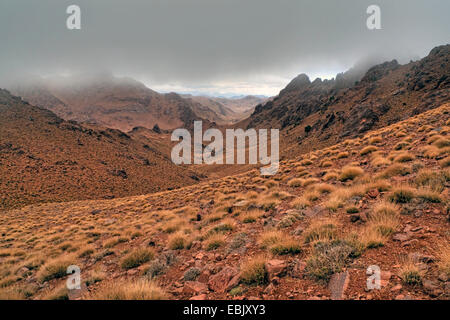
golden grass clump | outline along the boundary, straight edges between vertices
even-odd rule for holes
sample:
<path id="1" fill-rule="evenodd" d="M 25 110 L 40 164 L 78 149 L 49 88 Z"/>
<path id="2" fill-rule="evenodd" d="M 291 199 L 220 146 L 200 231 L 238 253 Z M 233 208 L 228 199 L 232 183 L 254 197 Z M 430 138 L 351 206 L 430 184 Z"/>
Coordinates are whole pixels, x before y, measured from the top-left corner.
<path id="1" fill-rule="evenodd" d="M 388 196 L 389 200 L 396 203 L 407 203 L 411 201 L 416 195 L 416 190 L 406 185 L 400 185 L 402 186 L 397 186 L 393 188 Z"/>
<path id="2" fill-rule="evenodd" d="M 369 154 L 378 150 L 378 148 L 374 146 L 368 146 L 364 148 L 360 151 L 360 155 L 363 156 Z"/>
<path id="3" fill-rule="evenodd" d="M 422 284 L 423 272 L 415 262 L 410 259 L 405 259 L 405 261 L 403 261 L 399 271 L 399 275 L 405 285 L 412 286 L 418 286 Z"/>
<path id="4" fill-rule="evenodd" d="M 239 215 L 239 220 L 243 223 L 253 223 L 258 221 L 265 213 L 265 212 L 259 209 L 251 209 Z"/>
<path id="5" fill-rule="evenodd" d="M 302 186 L 303 182 L 303 179 L 299 178 L 295 178 L 293 179 L 292 179 L 288 182 L 288 186 L 293 187 L 298 187 Z"/>
<path id="6" fill-rule="evenodd" d="M 339 178 L 339 174 L 338 173 L 333 171 L 331 171 L 327 172 L 323 177 L 324 182 L 325 181 L 336 180 Z"/>
<path id="7" fill-rule="evenodd" d="M 450 156 L 447 157 L 439 161 L 440 166 L 444 168 L 450 167 Z"/>
<path id="8" fill-rule="evenodd" d="M 210 236 L 209 236 L 207 240 L 205 242 L 205 249 L 209 251 L 217 249 L 225 245 L 226 241 L 226 239 L 224 235 L 222 234 L 214 234 Z"/>
<path id="9" fill-rule="evenodd" d="M 437 263 L 439 270 L 445 274 L 449 279 L 450 277 L 450 246 L 448 246 L 448 243 L 442 243 L 437 246 L 436 256 L 437 258 Z"/>
<path id="10" fill-rule="evenodd" d="M 445 187 L 447 180 L 445 173 L 434 170 L 426 169 L 421 169 L 417 174 L 415 180 L 415 184 L 419 187 L 427 187 L 434 191 L 439 192 L 439 193 L 443 191 Z"/>
<path id="11" fill-rule="evenodd" d="M 311 202 L 307 199 L 305 197 L 301 196 L 294 199 L 290 204 L 293 208 L 298 209 L 300 210 L 305 208 L 311 206 Z"/>
<path id="12" fill-rule="evenodd" d="M 301 252 L 301 247 L 299 242 L 292 237 L 281 231 L 277 230 L 270 230 L 262 233 L 258 241 L 262 248 L 268 249 L 272 254 L 280 255 L 291 254 L 297 254 Z"/>
<path id="13" fill-rule="evenodd" d="M 325 160 L 319 165 L 324 168 L 331 167 L 333 164 L 333 162 L 329 160 Z"/>
<path id="14" fill-rule="evenodd" d="M 387 202 L 383 201 L 376 204 L 369 216 L 367 228 L 375 230 L 382 236 L 386 237 L 392 234 L 398 229 L 399 225 L 400 208 L 394 204 Z"/>
<path id="15" fill-rule="evenodd" d="M 324 183 L 320 183 L 313 186 L 313 189 L 318 192 L 322 194 L 325 194 L 333 192 L 336 188 L 332 185 Z"/>
<path id="16" fill-rule="evenodd" d="M 313 221 L 310 225 L 305 231 L 303 235 L 304 241 L 306 243 L 311 243 L 332 240 L 337 238 L 337 226 L 336 222 L 330 219 L 323 219 L 319 220 Z"/>
<path id="17" fill-rule="evenodd" d="M 383 156 L 377 155 L 378 156 L 374 156 L 371 161 L 372 165 L 376 167 L 380 167 L 382 166 L 389 165 L 391 162 Z"/>
<path id="18" fill-rule="evenodd" d="M 371 145 L 375 144 L 380 143 L 382 142 L 382 138 L 378 136 L 377 137 L 373 137 L 369 139 L 369 144 Z"/>
<path id="19" fill-rule="evenodd" d="M 23 300 L 26 298 L 22 290 L 17 286 L 10 286 L 6 287 L 0 288 L 0 301 L 9 300 Z"/>
<path id="20" fill-rule="evenodd" d="M 167 294 L 155 282 L 148 280 L 140 280 L 133 282 L 123 280 L 121 281 L 113 281 L 103 286 L 90 295 L 84 298 L 91 300 L 163 300 L 168 298 Z"/>
<path id="21" fill-rule="evenodd" d="M 64 256 L 62 257 L 56 258 L 45 263 L 40 269 L 37 274 L 37 277 L 40 282 L 44 282 L 64 277 L 67 275 L 67 268 L 71 265 L 76 264 L 76 259 L 72 256 Z"/>
<path id="22" fill-rule="evenodd" d="M 411 161 L 415 159 L 414 155 L 410 154 L 412 153 L 405 152 L 399 153 L 401 154 L 396 155 L 393 161 L 396 163 L 400 163 L 407 162 Z"/>
<path id="23" fill-rule="evenodd" d="M 348 158 L 349 154 L 348 152 L 341 152 L 337 154 L 336 158 L 339 159 Z"/>
<path id="24" fill-rule="evenodd" d="M 174 250 L 180 250 L 185 248 L 189 246 L 189 241 L 186 235 L 181 232 L 178 232 L 174 234 L 170 236 L 169 236 L 167 244 L 169 249 Z"/>
<path id="25" fill-rule="evenodd" d="M 310 190 L 305 192 L 302 197 L 308 201 L 311 202 L 313 202 L 319 199 L 321 195 L 321 193 L 319 191 L 315 190 Z"/>
<path id="26" fill-rule="evenodd" d="M 397 163 L 395 163 L 390 166 L 384 170 L 380 173 L 379 177 L 384 178 L 390 178 L 394 176 L 404 176 L 411 173 L 412 171 L 411 167 L 403 164 Z"/>
<path id="27" fill-rule="evenodd" d="M 302 186 L 305 187 L 312 185 L 319 182 L 319 180 L 315 178 L 308 178 L 303 180 Z"/>
<path id="28" fill-rule="evenodd" d="M 128 254 L 122 259 L 121 263 L 121 267 L 124 269 L 130 269 L 135 268 L 153 259 L 154 255 L 153 251 L 143 248 L 139 248 L 134 250 Z"/>
<path id="29" fill-rule="evenodd" d="M 359 236 L 359 240 L 364 246 L 364 247 L 368 249 L 381 247 L 384 246 L 388 238 L 388 237 L 382 234 L 375 228 L 369 227 L 365 227 Z"/>
<path id="30" fill-rule="evenodd" d="M 339 176 L 339 180 L 345 182 L 343 181 L 353 180 L 357 177 L 358 177 L 364 174 L 364 170 L 362 168 L 355 166 L 347 166 L 343 168 L 342 167 L 341 173 Z"/>
<path id="31" fill-rule="evenodd" d="M 416 197 L 425 201 L 433 203 L 438 203 L 442 202 L 442 199 L 439 192 L 437 192 L 428 188 L 421 188 L 417 190 L 415 194 Z"/>
<path id="32" fill-rule="evenodd" d="M 301 161 L 300 164 L 302 166 L 308 166 L 312 164 L 313 162 L 309 159 L 305 159 Z"/>

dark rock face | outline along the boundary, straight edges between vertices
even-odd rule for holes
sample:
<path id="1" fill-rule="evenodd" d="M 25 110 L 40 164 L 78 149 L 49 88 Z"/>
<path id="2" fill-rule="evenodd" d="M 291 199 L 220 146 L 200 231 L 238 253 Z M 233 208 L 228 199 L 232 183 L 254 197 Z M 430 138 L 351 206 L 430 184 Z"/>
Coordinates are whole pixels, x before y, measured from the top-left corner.
<path id="1" fill-rule="evenodd" d="M 310 85 L 311 83 L 309 77 L 305 74 L 301 74 L 295 78 L 287 85 L 285 89 L 280 92 L 280 95 L 282 95 L 290 91 L 294 91 L 302 89 Z"/>
<path id="2" fill-rule="evenodd" d="M 433 49 L 428 56 L 418 61 L 403 65 L 394 60 L 377 65 L 363 71 L 350 70 L 337 75 L 336 79 L 326 80 L 317 79 L 311 82 L 307 75 L 301 74 L 294 79 L 281 91 L 279 95 L 267 103 L 258 105 L 246 124 L 247 128 L 262 127 L 278 128 L 286 130 L 299 147 L 306 146 L 323 146 L 336 143 L 342 138 L 360 135 L 367 131 L 391 124 L 417 114 L 439 106 L 448 101 L 450 89 L 450 45 L 444 45 Z M 305 131 L 306 126 L 311 130 Z"/>
<path id="3" fill-rule="evenodd" d="M 398 68 L 400 66 L 396 60 L 391 60 L 393 61 L 383 63 L 379 65 L 377 65 L 369 69 L 366 74 L 361 80 L 361 83 L 371 82 L 375 82 L 379 80 L 385 76 L 389 74 L 389 72 L 394 70 Z"/>

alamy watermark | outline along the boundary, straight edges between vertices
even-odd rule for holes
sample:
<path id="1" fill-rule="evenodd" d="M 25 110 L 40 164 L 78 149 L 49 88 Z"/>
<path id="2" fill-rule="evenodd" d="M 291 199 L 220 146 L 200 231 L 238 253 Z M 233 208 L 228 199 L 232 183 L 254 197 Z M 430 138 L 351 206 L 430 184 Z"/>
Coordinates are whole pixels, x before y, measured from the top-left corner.
<path id="1" fill-rule="evenodd" d="M 367 268 L 366 273 L 368 276 L 366 284 L 367 286 L 367 290 L 373 290 L 375 289 L 380 290 L 381 288 L 381 270 L 379 266 L 376 265 L 372 265 Z"/>
<path id="2" fill-rule="evenodd" d="M 81 10 L 80 6 L 74 4 L 67 7 L 66 12 L 69 15 L 66 21 L 66 25 L 67 29 L 72 30 L 81 30 Z M 380 6 L 376 5 L 371 5 L 367 7 L 366 12 L 369 16 L 366 21 L 366 25 L 369 30 L 381 30 L 381 10 Z"/>
<path id="3" fill-rule="evenodd" d="M 75 265 L 70 265 L 67 269 L 67 273 L 69 276 L 66 282 L 66 286 L 68 290 L 80 290 L 81 288 L 81 270 L 79 266 Z"/>
<path id="4" fill-rule="evenodd" d="M 367 8 L 366 13 L 370 15 L 369 16 L 366 21 L 366 25 L 369 30 L 380 30 L 381 28 L 381 8 L 377 5 L 371 5 Z"/>
<path id="5" fill-rule="evenodd" d="M 214 128 L 207 129 L 203 134 L 202 121 L 194 121 L 194 133 L 193 148 L 191 134 L 187 129 L 177 129 L 172 132 L 171 141 L 182 141 L 173 147 L 171 154 L 171 159 L 176 165 L 187 164 L 254 164 L 260 163 L 267 166 L 260 168 L 261 175 L 272 175 L 276 174 L 279 168 L 279 129 L 270 129 L 270 154 L 268 154 L 268 129 L 248 129 L 245 131 L 242 129 L 225 129 L 226 144 L 225 149 L 225 162 L 224 159 L 224 141 L 222 131 Z M 212 142 L 203 148 L 203 141 Z M 246 155 L 248 151 L 248 162 L 246 162 Z M 248 139 L 248 145 L 245 143 Z"/>

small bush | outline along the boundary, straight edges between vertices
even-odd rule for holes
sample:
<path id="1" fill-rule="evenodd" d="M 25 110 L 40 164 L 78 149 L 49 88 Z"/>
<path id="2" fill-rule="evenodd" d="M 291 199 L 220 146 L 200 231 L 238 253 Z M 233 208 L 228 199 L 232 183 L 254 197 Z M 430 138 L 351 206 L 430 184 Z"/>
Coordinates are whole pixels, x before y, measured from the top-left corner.
<path id="1" fill-rule="evenodd" d="M 385 165 L 389 165 L 391 162 L 387 159 L 381 156 L 377 156 L 372 158 L 372 165 L 376 167 L 380 167 Z"/>
<path id="2" fill-rule="evenodd" d="M 339 178 L 339 174 L 336 172 L 327 172 L 323 177 L 324 182 L 325 181 L 336 180 Z"/>
<path id="3" fill-rule="evenodd" d="M 221 233 L 219 232 L 225 233 L 229 231 L 232 231 L 234 228 L 235 223 L 234 222 L 232 219 L 226 219 L 217 225 L 213 227 L 212 231 L 216 233 Z"/>
<path id="4" fill-rule="evenodd" d="M 197 278 L 201 273 L 200 269 L 194 267 L 189 269 L 185 272 L 183 277 L 185 281 L 195 281 Z"/>
<path id="5" fill-rule="evenodd" d="M 306 263 L 306 267 L 305 271 L 308 276 L 316 280 L 325 282 L 329 280 L 332 274 L 341 272 L 344 267 L 351 261 L 352 253 L 354 252 L 354 248 L 346 241 L 337 240 L 330 242 L 320 242 L 315 245 L 312 255 L 309 258 Z"/>
<path id="6" fill-rule="evenodd" d="M 148 267 L 145 271 L 144 273 L 149 276 L 150 280 L 151 279 L 155 277 L 164 273 L 167 267 L 166 263 L 158 258 L 150 263 Z"/>
<path id="7" fill-rule="evenodd" d="M 244 291 L 241 287 L 236 287 L 232 289 L 229 292 L 229 293 L 232 297 L 241 296 L 243 295 Z"/>
<path id="8" fill-rule="evenodd" d="M 241 280 L 244 284 L 253 285 L 261 285 L 266 283 L 268 279 L 267 278 L 267 272 L 265 266 L 266 260 L 265 256 L 256 256 L 248 259 L 242 263 L 240 268 L 241 272 L 240 276 Z"/>

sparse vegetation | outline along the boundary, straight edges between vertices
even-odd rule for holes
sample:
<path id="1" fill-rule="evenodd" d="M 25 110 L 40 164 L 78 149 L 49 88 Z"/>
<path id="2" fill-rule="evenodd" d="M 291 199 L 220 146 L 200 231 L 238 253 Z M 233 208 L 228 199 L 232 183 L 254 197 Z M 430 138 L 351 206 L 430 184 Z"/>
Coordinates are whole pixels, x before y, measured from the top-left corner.
<path id="1" fill-rule="evenodd" d="M 325 282 L 328 281 L 332 274 L 340 272 L 347 264 L 351 259 L 354 248 L 345 241 L 337 240 L 336 241 L 326 242 L 320 242 L 315 245 L 312 255 L 307 259 L 306 273 L 308 276 L 316 280 Z"/>

